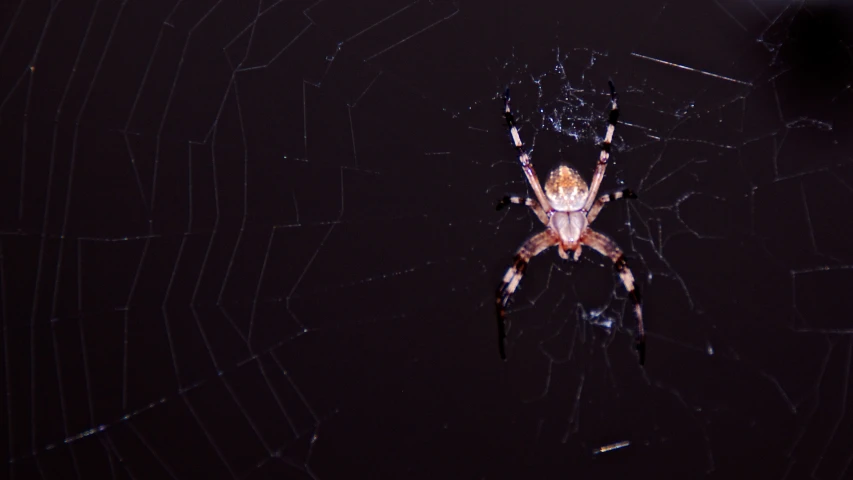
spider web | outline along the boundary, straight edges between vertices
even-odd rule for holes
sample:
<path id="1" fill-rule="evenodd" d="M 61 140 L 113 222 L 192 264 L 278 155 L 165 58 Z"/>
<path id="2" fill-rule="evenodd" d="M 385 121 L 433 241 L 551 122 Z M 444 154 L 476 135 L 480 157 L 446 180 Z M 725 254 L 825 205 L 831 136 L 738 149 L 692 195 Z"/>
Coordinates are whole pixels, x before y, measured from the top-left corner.
<path id="1" fill-rule="evenodd" d="M 0 142 L 4 157 L 0 186 L 0 316 L 2 323 L 3 446 L 9 478 L 498 478 L 632 475 L 835 479 L 853 476 L 853 416 L 848 412 L 853 334 L 846 297 L 853 282 L 852 205 L 853 15 L 839 2 L 626 2 L 522 6 L 519 2 L 151 1 L 22 1 L 0 8 Z M 586 248 L 579 262 L 562 261 L 552 249 L 533 259 L 508 313 L 508 361 L 498 360 L 493 292 L 520 242 L 543 227 L 524 206 L 496 212 L 493 206 L 506 194 L 530 194 L 502 120 L 502 93 L 509 86 L 522 135 L 540 175 L 565 160 L 590 179 L 606 124 L 608 78 L 617 85 L 622 112 L 602 192 L 632 188 L 640 198 L 607 204 L 594 226 L 625 250 L 643 296 L 648 341 L 646 366 L 637 366 L 630 301 L 608 261 Z"/>

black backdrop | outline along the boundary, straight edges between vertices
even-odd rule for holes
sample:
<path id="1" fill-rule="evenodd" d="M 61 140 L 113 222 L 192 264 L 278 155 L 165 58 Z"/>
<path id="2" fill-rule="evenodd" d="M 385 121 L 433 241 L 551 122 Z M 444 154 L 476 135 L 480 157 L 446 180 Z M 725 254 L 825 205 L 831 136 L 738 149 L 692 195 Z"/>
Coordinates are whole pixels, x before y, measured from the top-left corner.
<path id="1" fill-rule="evenodd" d="M 848 300 L 853 279 L 853 155 L 853 17 L 840 1 L 708 1 L 680 2 L 334 1 L 2 1 L 0 52 L 0 310 L 2 325 L 1 446 L 9 478 L 745 478 L 852 478 L 853 412 L 848 398 L 853 339 Z M 498 359 L 493 292 L 520 242 L 542 227 L 524 207 L 494 211 L 503 195 L 529 193 L 503 123 L 501 94 L 509 85 L 523 136 L 541 175 L 563 160 L 590 178 L 606 123 L 608 79 L 619 88 L 622 114 L 602 192 L 632 188 L 640 198 L 608 205 L 595 225 L 625 249 L 644 296 L 648 345 L 646 366 L 639 367 L 631 345 L 636 323 L 612 265 L 588 249 L 578 263 L 563 261 L 551 250 L 534 259 L 509 311 L 508 361 Z"/>

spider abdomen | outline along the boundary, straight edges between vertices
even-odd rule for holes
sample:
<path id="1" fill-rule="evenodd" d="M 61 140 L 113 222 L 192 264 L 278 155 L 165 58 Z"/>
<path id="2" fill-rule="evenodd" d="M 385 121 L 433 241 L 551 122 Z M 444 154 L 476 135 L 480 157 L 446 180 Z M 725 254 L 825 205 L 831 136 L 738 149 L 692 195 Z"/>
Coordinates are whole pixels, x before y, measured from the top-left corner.
<path id="1" fill-rule="evenodd" d="M 559 165 L 550 172 L 544 187 L 546 195 L 551 205 L 555 210 L 562 211 L 574 211 L 582 209 L 588 196 L 588 188 L 587 184 L 581 175 L 574 169 L 566 165 Z"/>

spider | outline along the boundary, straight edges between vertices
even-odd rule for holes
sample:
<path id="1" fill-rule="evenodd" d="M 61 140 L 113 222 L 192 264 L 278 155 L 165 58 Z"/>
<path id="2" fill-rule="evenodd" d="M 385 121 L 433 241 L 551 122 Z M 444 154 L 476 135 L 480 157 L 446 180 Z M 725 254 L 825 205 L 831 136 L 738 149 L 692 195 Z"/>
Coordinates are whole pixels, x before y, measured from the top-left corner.
<path id="1" fill-rule="evenodd" d="M 619 115 L 616 90 L 611 80 L 609 83 L 611 98 L 608 126 L 590 187 L 578 172 L 566 165 L 559 165 L 550 172 L 543 190 L 522 142 L 511 111 L 509 89 L 505 95 L 505 117 L 513 144 L 517 149 L 520 161 L 528 182 L 536 198 L 504 197 L 497 205 L 498 210 L 509 204 L 522 204 L 531 208 L 547 229 L 528 238 L 517 251 L 512 265 L 508 268 L 496 293 L 500 356 L 505 360 L 505 310 L 512 295 L 518 287 L 530 259 L 552 246 L 558 246 L 557 253 L 564 259 L 569 259 L 569 251 L 576 262 L 580 257 L 582 246 L 588 246 L 611 260 L 631 298 L 638 323 L 636 341 L 640 364 L 644 364 L 645 352 L 645 337 L 640 296 L 634 285 L 634 278 L 622 251 L 615 242 L 603 234 L 593 230 L 589 227 L 607 202 L 623 198 L 636 198 L 635 194 L 628 189 L 612 194 L 605 194 L 596 198 L 608 162 L 613 134 Z"/>

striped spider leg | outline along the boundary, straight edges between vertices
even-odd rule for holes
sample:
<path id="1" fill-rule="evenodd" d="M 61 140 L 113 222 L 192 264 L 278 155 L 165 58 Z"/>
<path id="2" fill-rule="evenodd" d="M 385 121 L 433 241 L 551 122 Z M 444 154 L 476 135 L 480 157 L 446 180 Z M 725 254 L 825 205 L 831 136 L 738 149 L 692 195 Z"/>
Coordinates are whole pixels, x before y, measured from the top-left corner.
<path id="1" fill-rule="evenodd" d="M 594 203 L 587 216 L 588 225 L 594 221 L 605 204 L 613 200 L 628 199 L 636 199 L 637 197 L 633 191 L 629 189 L 625 189 L 621 191 L 601 195 Z"/>
<path id="2" fill-rule="evenodd" d="M 520 137 L 510 106 L 509 89 L 505 97 L 505 115 L 513 144 L 517 149 L 521 165 L 536 198 L 504 197 L 497 206 L 498 210 L 509 204 L 522 204 L 530 207 L 547 229 L 530 237 L 517 251 L 512 265 L 508 268 L 496 293 L 496 305 L 499 336 L 499 349 L 502 360 L 506 358 L 505 347 L 505 310 L 513 294 L 520 283 L 530 259 L 553 246 L 557 246 L 558 255 L 567 260 L 571 251 L 574 260 L 578 260 L 584 244 L 611 260 L 631 299 L 638 322 L 636 344 L 641 366 L 645 359 L 645 335 L 640 294 L 636 289 L 633 275 L 627 264 L 623 253 L 616 243 L 604 234 L 592 230 L 590 226 L 606 203 L 623 198 L 637 198 L 629 189 L 596 197 L 604 176 L 610 154 L 612 139 L 619 116 L 618 99 L 613 83 L 609 82 L 611 94 L 611 108 L 608 118 L 608 126 L 590 187 L 577 171 L 566 165 L 559 165 L 549 173 L 543 190 Z"/>

